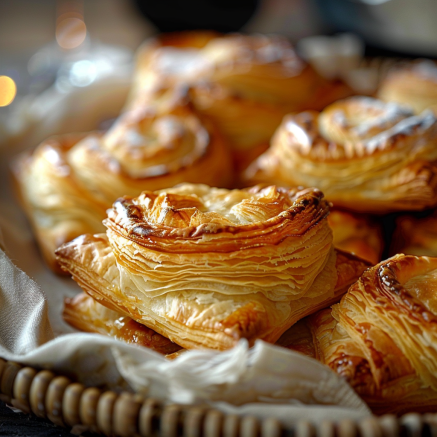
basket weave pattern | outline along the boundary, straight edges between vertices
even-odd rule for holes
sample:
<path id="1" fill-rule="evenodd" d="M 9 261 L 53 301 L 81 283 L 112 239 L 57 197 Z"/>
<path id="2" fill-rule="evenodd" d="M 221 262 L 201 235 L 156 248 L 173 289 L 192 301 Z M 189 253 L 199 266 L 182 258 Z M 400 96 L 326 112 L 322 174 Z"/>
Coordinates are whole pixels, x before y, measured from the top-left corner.
<path id="1" fill-rule="evenodd" d="M 286 437 L 394 437 L 398 436 L 413 437 L 437 437 L 437 414 L 407 414 L 400 418 L 393 416 L 372 417 L 356 422 L 349 420 L 343 420 L 336 422 L 325 421 L 316 426 L 306 421 L 297 421 L 292 428 L 285 428 L 275 418 L 261 419 L 250 416 L 241 417 L 233 414 L 225 414 L 217 410 L 193 406 L 165 405 L 159 401 L 126 392 L 119 394 L 109 391 L 104 392 L 94 387 L 86 387 L 82 384 L 74 382 L 64 376 L 58 376 L 47 370 L 38 370 L 0 359 L 0 399 L 23 411 L 49 420 L 59 426 L 70 427 L 77 425 L 87 426 L 90 431 L 108 436 L 177 437 Z"/>

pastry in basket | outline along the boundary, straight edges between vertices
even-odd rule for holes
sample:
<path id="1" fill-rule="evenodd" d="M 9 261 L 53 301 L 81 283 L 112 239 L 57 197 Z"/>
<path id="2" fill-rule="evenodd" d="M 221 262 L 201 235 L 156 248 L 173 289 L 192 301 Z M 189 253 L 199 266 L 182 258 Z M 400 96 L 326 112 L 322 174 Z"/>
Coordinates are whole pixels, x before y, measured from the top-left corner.
<path id="1" fill-rule="evenodd" d="M 280 344 L 314 357 L 348 380 L 351 385 L 377 414 L 437 411 L 437 258 L 397 255 L 367 270 L 348 291 L 339 304 L 311 316 L 295 325 L 280 340 Z"/>
<path id="2" fill-rule="evenodd" d="M 328 81 L 319 76 L 312 67 L 299 58 L 288 40 L 279 36 L 251 35 L 232 34 L 213 38 L 210 33 L 183 33 L 174 35 L 164 35 L 145 45 L 138 55 L 137 67 L 129 105 L 136 105 L 145 90 L 164 84 L 170 86 L 180 82 L 190 84 L 193 101 L 197 109 L 213 120 L 219 129 L 229 141 L 234 151 L 238 167 L 243 167 L 266 149 L 271 136 L 281 121 L 283 116 L 289 112 L 307 109 L 322 109 L 325 105 L 351 94 L 350 89 L 342 83 Z"/>
<path id="3" fill-rule="evenodd" d="M 424 110 L 430 108 L 437 111 L 437 65 L 435 61 L 427 60 L 419 60 L 413 62 L 401 64 L 395 67 L 387 74 L 378 91 L 378 96 L 383 100 L 408 105 L 418 114 Z"/>
<path id="4" fill-rule="evenodd" d="M 93 233 L 105 231 L 101 221 L 106 217 L 106 211 L 119 196 L 126 195 L 136 195 L 146 189 L 153 190 L 175 185 L 182 182 L 200 182 L 218 186 L 227 186 L 232 180 L 232 165 L 228 151 L 221 137 L 209 122 L 205 121 L 192 106 L 185 89 L 158 90 L 149 96 L 149 101 L 143 106 L 121 115 L 110 130 L 104 134 L 92 133 L 85 135 L 68 135 L 50 138 L 33 151 L 19 158 L 13 167 L 23 205 L 34 229 L 38 242 L 49 265 L 56 270 L 54 250 L 63 243 L 85 233 Z"/>
<path id="5" fill-rule="evenodd" d="M 210 188 L 205 185 L 183 184 L 175 188 L 158 191 L 145 191 L 138 198 L 122 197 L 115 202 L 105 221 L 107 234 L 84 235 L 62 246 L 56 251 L 59 262 L 88 294 L 108 308 L 118 311 L 147 326 L 185 348 L 199 348 L 228 349 L 244 337 L 252 344 L 257 338 L 274 343 L 286 329 L 303 317 L 336 301 L 367 267 L 367 263 L 349 254 L 334 251 L 332 243 L 332 234 L 327 221 L 329 206 L 318 189 L 288 190 L 272 186 L 238 190 Z"/>
<path id="6" fill-rule="evenodd" d="M 149 348 L 163 354 L 172 354 L 182 349 L 167 338 L 155 332 L 151 329 L 123 315 L 100 304 L 88 295 L 84 293 L 81 293 L 74 298 L 65 300 L 63 315 L 65 321 L 76 328 L 82 331 L 101 334 L 113 337 L 126 342 Z"/>
<path id="7" fill-rule="evenodd" d="M 363 214 L 356 214 L 341 210 L 331 210 L 328 218 L 328 222 L 333 232 L 333 243 L 335 247 L 344 251 L 352 253 L 363 259 L 368 261 L 373 265 L 380 261 L 384 245 L 384 239 L 382 234 L 382 230 L 376 219 L 367 216 Z"/>
<path id="8" fill-rule="evenodd" d="M 127 107 L 131 106 L 143 92 L 162 86 L 163 81 L 169 86 L 173 86 L 182 82 L 187 83 L 192 82 L 193 77 L 206 70 L 207 63 L 202 54 L 202 49 L 213 39 L 223 37 L 220 33 L 212 31 L 187 31 L 183 32 L 164 33 L 146 40 L 139 48 L 136 54 L 136 63 L 130 95 L 127 101 Z"/>
<path id="9" fill-rule="evenodd" d="M 383 213 L 400 210 L 421 210 L 437 205 L 437 118 L 430 110 L 415 116 L 411 109 L 394 103 L 385 103 L 376 99 L 360 96 L 338 101 L 319 112 L 309 111 L 286 116 L 272 139 L 271 147 L 250 166 L 245 175 L 249 184 L 262 182 L 281 184 L 287 186 L 317 186 L 335 206 L 363 212 Z"/>
<path id="10" fill-rule="evenodd" d="M 437 210 L 415 215 L 411 214 L 404 214 L 397 217 L 390 248 L 391 253 L 402 253 L 421 256 L 437 256 Z"/>

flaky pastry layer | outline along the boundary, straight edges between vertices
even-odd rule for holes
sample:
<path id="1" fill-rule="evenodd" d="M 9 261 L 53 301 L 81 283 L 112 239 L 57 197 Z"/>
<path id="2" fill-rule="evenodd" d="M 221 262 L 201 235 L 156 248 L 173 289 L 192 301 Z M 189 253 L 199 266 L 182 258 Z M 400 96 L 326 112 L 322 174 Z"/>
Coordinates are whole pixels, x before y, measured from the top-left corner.
<path id="1" fill-rule="evenodd" d="M 421 210 L 437 204 L 437 118 L 430 110 L 416 117 L 411 110 L 393 103 L 387 103 L 366 97 L 353 97 L 333 104 L 320 113 L 308 112 L 287 116 L 272 138 L 271 147 L 246 171 L 246 178 L 250 183 L 258 182 L 275 183 L 290 186 L 298 185 L 319 187 L 334 205 L 365 212 L 385 212 L 399 210 Z"/>
<path id="2" fill-rule="evenodd" d="M 227 186 L 233 178 L 233 169 L 226 145 L 210 123 L 204 121 L 193 108 L 186 93 L 178 90 L 161 90 L 149 96 L 149 100 L 142 106 L 122 115 L 106 134 L 93 133 L 81 136 L 60 136 L 45 141 L 32 152 L 20 158 L 15 165 L 15 173 L 27 213 L 31 220 L 44 255 L 52 267 L 56 267 L 54 250 L 63 243 L 85 233 L 104 232 L 102 221 L 106 215 L 106 210 L 118 196 L 135 195 L 146 189 L 159 189 L 185 182 L 203 182 L 219 186 Z"/>
<path id="3" fill-rule="evenodd" d="M 123 315 L 100 304 L 88 295 L 83 292 L 74 298 L 65 300 L 63 315 L 64 320 L 71 325 L 79 330 L 92 333 L 96 333 L 112 337 L 133 344 L 149 348 L 165 355 L 174 353 L 180 350 L 180 347 L 166 338 L 143 325 Z"/>
<path id="4" fill-rule="evenodd" d="M 437 313 L 436 287 L 437 283 L 437 258 L 397 255 L 367 270 L 349 290 L 339 304 L 333 306 L 332 312 L 328 309 L 313 315 L 291 329 L 281 340 L 282 344 L 317 358 L 345 378 L 377 413 L 395 413 L 437 411 L 436 327 Z"/>
<path id="5" fill-rule="evenodd" d="M 107 235 L 83 236 L 57 250 L 58 260 L 86 292 L 105 305 L 128 315 L 186 348 L 204 347 L 223 349 L 232 347 L 241 337 L 253 342 L 257 337 L 273 342 L 290 326 L 302 317 L 337 300 L 365 268 L 367 264 L 347 254 L 333 252 L 332 237 L 326 218 L 328 206 L 318 190 L 283 190 L 272 187 L 227 191 L 196 185 L 185 185 L 160 192 L 146 192 L 136 199 L 123 198 L 115 203 L 106 220 Z M 103 285 L 101 278 L 111 283 L 110 287 Z"/>

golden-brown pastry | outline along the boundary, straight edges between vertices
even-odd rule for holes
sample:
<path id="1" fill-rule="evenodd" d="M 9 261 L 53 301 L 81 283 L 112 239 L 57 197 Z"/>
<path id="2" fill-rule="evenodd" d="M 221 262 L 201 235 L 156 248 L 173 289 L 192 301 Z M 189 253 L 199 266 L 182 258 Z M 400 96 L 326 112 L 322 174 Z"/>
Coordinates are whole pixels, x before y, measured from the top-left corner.
<path id="1" fill-rule="evenodd" d="M 333 232 L 333 243 L 336 248 L 352 253 L 374 265 L 380 261 L 384 245 L 381 228 L 375 220 L 365 215 L 355 214 L 341 210 L 331 210 L 328 218 L 328 222 Z"/>
<path id="2" fill-rule="evenodd" d="M 65 300 L 63 315 L 64 320 L 74 327 L 82 331 L 101 334 L 113 337 L 126 342 L 149 348 L 163 354 L 172 354 L 180 350 L 180 347 L 166 338 L 143 325 L 115 311 L 111 310 L 97 302 L 85 293 L 81 293 L 74 298 Z"/>
<path id="3" fill-rule="evenodd" d="M 403 214 L 396 218 L 396 223 L 392 238 L 390 250 L 392 254 L 399 253 L 421 256 L 437 256 L 437 211 L 428 211 L 419 215 Z"/>
<path id="4" fill-rule="evenodd" d="M 50 266 L 56 269 L 54 250 L 63 243 L 85 233 L 104 232 L 102 221 L 106 216 L 106 211 L 119 196 L 126 195 L 136 195 L 146 189 L 160 189 L 183 182 L 202 182 L 218 186 L 228 186 L 233 177 L 231 160 L 225 144 L 212 125 L 201 117 L 193 107 L 184 90 L 158 90 L 150 96 L 148 103 L 122 115 L 106 134 L 92 133 L 85 136 L 69 135 L 51 138 L 29 153 L 20 158 L 15 165 L 15 172 L 24 206 L 32 224 L 43 253 Z"/>
<path id="5" fill-rule="evenodd" d="M 147 42 L 138 52 L 137 59 L 136 73 L 128 105 L 133 105 L 143 91 L 152 89 L 163 84 L 167 86 L 182 83 L 194 85 L 200 82 L 208 82 L 226 90 L 235 97 L 256 102 L 285 106 L 289 111 L 307 108 L 321 109 L 339 95 L 350 95 L 350 89 L 341 84 L 328 82 L 318 75 L 310 65 L 298 57 L 293 47 L 286 38 L 279 36 L 230 34 L 221 35 L 210 32 L 185 32 L 187 33 L 163 34 Z"/>
<path id="6" fill-rule="evenodd" d="M 337 373 L 345 377 L 348 381 L 376 413 L 395 413 L 437 411 L 437 258 L 397 255 L 366 271 L 332 310 L 324 310 L 302 321 L 283 336 L 281 344 L 315 357 L 332 368 Z"/>
<path id="7" fill-rule="evenodd" d="M 206 63 L 202 55 L 202 50 L 211 40 L 221 37 L 220 33 L 212 31 L 188 31 L 184 32 L 164 33 L 147 40 L 140 46 L 136 54 L 135 71 L 130 93 L 126 105 L 130 108 L 144 91 L 148 91 L 160 86 L 173 86 L 181 83 L 188 83 L 192 81 L 193 75 L 198 74 L 207 68 Z"/>
<path id="8" fill-rule="evenodd" d="M 134 106 L 145 90 L 164 84 L 168 86 L 177 83 L 188 83 L 191 87 L 191 94 L 196 107 L 201 112 L 211 118 L 230 143 L 234 151 L 238 168 L 242 168 L 266 149 L 271 136 L 285 114 L 289 112 L 307 109 L 319 109 L 336 100 L 350 95 L 350 89 L 342 83 L 327 81 L 317 74 L 313 68 L 298 57 L 288 40 L 280 36 L 248 35 L 234 34 L 213 38 L 211 34 L 180 34 L 174 35 L 169 40 L 164 33 L 162 44 L 159 38 L 148 44 L 138 54 L 137 70 L 129 104 Z"/>
<path id="9" fill-rule="evenodd" d="M 351 97 L 328 106 L 320 113 L 311 111 L 285 117 L 283 123 L 277 130 L 272 140 L 270 149 L 257 159 L 246 172 L 248 183 L 274 183 L 289 186 L 315 186 L 321 189 L 327 198 L 336 206 L 358 211 L 380 213 L 399 210 L 420 210 L 437 205 L 437 117 L 430 111 L 414 116 L 412 110 L 394 103 L 387 103 L 367 97 Z"/>
<path id="10" fill-rule="evenodd" d="M 315 189 L 287 190 L 271 186 L 240 190 L 215 189 L 202 185 L 183 184 L 175 188 L 153 192 L 145 191 L 138 198 L 123 197 L 115 202 L 105 222 L 108 234 L 86 235 L 64 245 L 56 251 L 61 266 L 68 271 L 84 290 L 99 302 L 140 322 L 185 348 L 207 347 L 217 349 L 230 349 L 240 338 L 247 338 L 251 344 L 258 338 L 273 342 L 298 319 L 336 301 L 368 264 L 348 254 L 335 252 L 332 245 L 332 234 L 327 222 L 328 206 L 321 192 Z"/>
<path id="11" fill-rule="evenodd" d="M 380 86 L 378 93 L 378 97 L 385 101 L 408 105 L 419 115 L 423 110 L 430 108 L 437 109 L 437 65 L 434 61 L 428 60 L 419 60 L 409 63 L 405 63 L 393 68 L 388 74 Z"/>

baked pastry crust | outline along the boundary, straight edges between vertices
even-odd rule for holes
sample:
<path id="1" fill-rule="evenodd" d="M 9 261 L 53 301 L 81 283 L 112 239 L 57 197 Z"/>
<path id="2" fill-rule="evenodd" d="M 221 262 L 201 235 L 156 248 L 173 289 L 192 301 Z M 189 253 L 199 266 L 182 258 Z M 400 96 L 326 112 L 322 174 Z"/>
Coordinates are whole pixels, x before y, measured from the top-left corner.
<path id="1" fill-rule="evenodd" d="M 64 304 L 63 317 L 66 322 L 78 329 L 85 332 L 96 333 L 116 338 L 125 342 L 149 348 L 160 353 L 165 355 L 174 353 L 180 350 L 180 347 L 166 338 L 143 325 L 129 318 L 98 303 L 88 295 L 84 293 L 81 293 L 75 297 L 66 299 Z"/>
<path id="2" fill-rule="evenodd" d="M 378 97 L 382 100 L 389 102 L 396 102 L 400 104 L 409 105 L 418 115 L 427 108 L 437 109 L 437 65 L 434 61 L 428 60 L 419 60 L 413 62 L 401 64 L 391 70 L 382 83 L 378 91 Z"/>
<path id="3" fill-rule="evenodd" d="M 381 228 L 375 219 L 363 214 L 356 214 L 341 210 L 331 210 L 328 218 L 328 222 L 333 232 L 333 241 L 334 247 L 353 254 L 369 262 L 373 265 L 380 261 L 384 245 L 384 240 Z"/>
<path id="4" fill-rule="evenodd" d="M 289 110 L 310 109 L 321 109 L 339 95 L 350 95 L 350 89 L 341 84 L 327 81 L 317 74 L 313 68 L 299 57 L 290 43 L 286 38 L 275 35 L 250 35 L 234 34 L 222 35 L 211 32 L 183 32 L 174 34 L 164 34 L 149 41 L 141 47 L 137 54 L 136 74 L 128 106 L 132 105 L 143 92 L 164 85 L 169 86 L 184 82 L 193 86 L 200 82 L 207 82 L 227 91 L 233 96 L 257 102 L 284 106 Z"/>
<path id="5" fill-rule="evenodd" d="M 257 337 L 273 343 L 297 320 L 336 301 L 367 266 L 365 262 L 345 253 L 336 253 L 332 247 L 332 234 L 327 222 L 328 205 L 319 190 L 287 190 L 274 187 L 256 187 L 246 190 L 213 189 L 203 185 L 184 184 L 175 188 L 154 192 L 144 192 L 137 198 L 121 198 L 108 210 L 107 235 L 85 235 L 59 248 L 56 253 L 61 266 L 68 271 L 84 290 L 99 302 L 140 322 L 185 348 L 207 347 L 217 349 L 229 349 L 241 338 L 247 338 L 251 344 Z"/>
<path id="6" fill-rule="evenodd" d="M 410 109 L 367 97 L 354 97 L 333 103 L 320 113 L 311 111 L 287 116 L 273 137 L 270 149 L 257 159 L 246 172 L 246 180 L 250 183 L 274 183 L 289 186 L 318 186 L 334 205 L 356 211 L 381 213 L 399 210 L 421 210 L 434 206 L 437 202 L 437 117 L 430 111 L 415 117 Z"/>
<path id="7" fill-rule="evenodd" d="M 19 158 L 14 165 L 14 171 L 25 209 L 32 223 L 39 244 L 48 263 L 53 269 L 57 269 L 54 250 L 65 242 L 85 233 L 104 232 L 102 221 L 106 216 L 106 210 L 118 196 L 135 195 L 146 189 L 156 190 L 184 182 L 202 182 L 218 186 L 227 186 L 233 178 L 233 170 L 229 152 L 221 137 L 211 124 L 198 115 L 185 91 L 180 89 L 168 90 L 158 90 L 149 96 L 148 103 L 122 115 L 106 134 L 93 133 L 86 135 L 68 135 L 52 138 L 44 142 L 33 151 Z"/>
<path id="8" fill-rule="evenodd" d="M 135 59 L 135 70 L 131 90 L 126 104 L 128 108 L 136 104 L 138 97 L 144 93 L 164 85 L 169 87 L 184 83 L 190 83 L 194 74 L 206 70 L 206 63 L 201 54 L 202 49 L 213 39 L 221 37 L 220 33 L 212 31 L 188 31 L 184 32 L 164 33 L 146 40 L 137 51 Z"/>
<path id="9" fill-rule="evenodd" d="M 390 250 L 392 254 L 399 253 L 403 253 L 411 255 L 424 256 L 437 256 L 437 211 L 428 211 L 422 215 L 403 214 L 396 218 L 396 223 L 392 238 Z"/>
<path id="10" fill-rule="evenodd" d="M 377 414 L 414 412 L 437 411 L 437 359 L 436 339 L 437 305 L 435 295 L 437 280 L 437 258 L 397 255 L 366 271 L 332 310 L 324 310 L 302 321 L 281 339 L 282 344 L 313 356 L 329 366 L 348 381 Z"/>
<path id="11" fill-rule="evenodd" d="M 136 105 L 139 96 L 151 89 L 161 86 L 173 86 L 178 83 L 190 84 L 193 101 L 197 109 L 213 121 L 229 142 L 234 152 L 237 165 L 240 170 L 266 149 L 271 136 L 286 113 L 306 109 L 319 109 L 336 100 L 350 95 L 351 91 L 345 84 L 338 82 L 330 82 L 319 76 L 311 66 L 299 58 L 287 39 L 279 36 L 233 34 L 213 37 L 209 34 L 189 34 L 176 34 L 170 39 L 164 34 L 161 39 L 156 38 L 139 52 L 134 83 L 128 105 Z"/>

